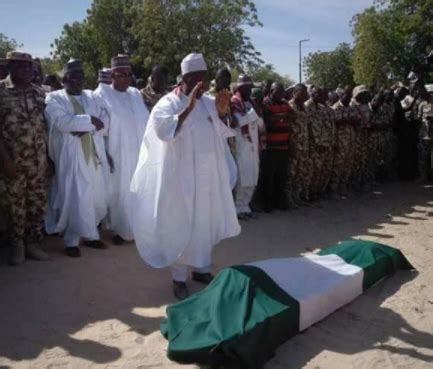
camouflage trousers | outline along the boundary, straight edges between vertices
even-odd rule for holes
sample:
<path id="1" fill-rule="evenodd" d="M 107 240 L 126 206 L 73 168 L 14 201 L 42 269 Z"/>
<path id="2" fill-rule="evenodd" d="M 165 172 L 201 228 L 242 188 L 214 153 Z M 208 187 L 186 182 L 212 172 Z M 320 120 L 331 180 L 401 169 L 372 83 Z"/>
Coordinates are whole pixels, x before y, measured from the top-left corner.
<path id="1" fill-rule="evenodd" d="M 311 170 L 311 160 L 309 156 L 308 150 L 301 150 L 297 149 L 299 150 L 295 150 L 295 156 L 291 163 L 289 170 L 288 191 L 289 195 L 294 194 L 298 194 L 303 193 L 307 197 L 309 196 L 309 192 L 310 188 L 312 171 Z"/>
<path id="2" fill-rule="evenodd" d="M 418 173 L 421 178 L 425 180 L 430 177 L 431 169 L 431 153 L 433 145 L 433 141 L 423 140 L 421 137 L 418 142 Z"/>
<path id="3" fill-rule="evenodd" d="M 330 186 L 333 191 L 340 191 L 346 188 L 349 184 L 349 180 L 352 173 L 354 158 L 354 152 L 353 141 L 349 140 L 342 140 L 337 142 L 334 153 L 334 161 L 332 170 L 332 174 Z"/>
<path id="4" fill-rule="evenodd" d="M 46 210 L 47 202 L 47 181 L 45 172 L 41 173 L 38 169 L 38 167 L 22 167 L 18 169 L 17 177 L 13 180 L 5 179 L 5 201 L 8 212 L 10 216 L 10 240 L 12 245 L 23 242 L 26 244 L 41 242 L 43 238 L 43 222 Z"/>
<path id="5" fill-rule="evenodd" d="M 384 133 L 383 163 L 384 169 L 389 175 L 395 175 L 397 168 L 398 163 L 397 162 L 397 137 L 392 130 L 389 130 Z"/>
<path id="6" fill-rule="evenodd" d="M 370 138 L 366 130 L 362 130 L 357 132 L 355 141 L 354 150 L 354 156 L 353 169 L 351 177 L 351 185 L 356 188 L 359 188 L 367 184 L 372 181 L 372 176 L 370 163 L 371 159 L 371 153 L 369 153 L 371 142 Z"/>
<path id="7" fill-rule="evenodd" d="M 327 148 L 321 151 L 312 149 L 310 157 L 311 165 L 311 174 L 310 193 L 319 195 L 324 193 L 326 191 L 329 184 L 332 176 L 333 162 L 333 152 L 332 148 Z"/>

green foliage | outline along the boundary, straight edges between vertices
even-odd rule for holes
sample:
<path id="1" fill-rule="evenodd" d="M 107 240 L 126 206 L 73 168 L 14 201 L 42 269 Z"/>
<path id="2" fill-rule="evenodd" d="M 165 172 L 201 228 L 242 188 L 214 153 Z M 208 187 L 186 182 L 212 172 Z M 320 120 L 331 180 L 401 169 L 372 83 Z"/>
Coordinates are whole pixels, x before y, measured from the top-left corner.
<path id="1" fill-rule="evenodd" d="M 353 18 L 352 23 L 353 28 L 352 32 L 355 40 L 353 68 L 356 82 L 371 85 L 377 84 L 383 86 L 398 80 L 404 80 L 414 64 L 422 62 L 426 54 L 432 48 L 433 32 L 433 0 L 382 0 L 376 2 L 374 6 L 368 8 Z"/>
<path id="2" fill-rule="evenodd" d="M 62 70 L 62 62 L 58 59 L 54 59 L 46 57 L 41 59 L 41 63 L 44 76 L 47 75 L 53 75 L 51 74 L 58 75 Z"/>
<path id="3" fill-rule="evenodd" d="M 136 75 L 145 78 L 156 63 L 166 64 L 174 78 L 180 72 L 180 62 L 184 56 L 191 52 L 200 52 L 204 54 L 212 75 L 220 67 L 227 65 L 244 68 L 262 63 L 260 56 L 245 33 L 243 26 L 261 26 L 254 3 L 248 0 L 127 0 L 120 1 L 107 0 L 94 0 L 85 20 L 64 26 L 62 34 L 54 43 L 54 55 L 65 63 L 70 57 L 80 58 L 85 64 L 86 71 L 94 81 L 98 69 L 109 64 L 111 57 L 119 53 L 129 54 Z"/>
<path id="4" fill-rule="evenodd" d="M 23 46 L 19 44 L 13 39 L 11 39 L 4 35 L 5 34 L 0 33 L 0 57 L 3 58 L 6 56 L 7 52 L 18 49 L 19 48 Z"/>
<path id="5" fill-rule="evenodd" d="M 341 43 L 335 50 L 327 52 L 322 52 L 320 51 L 309 54 L 304 61 L 304 72 L 306 73 L 307 83 L 318 86 L 322 86 L 333 89 L 337 88 L 339 84 L 344 85 L 354 85 L 352 64 L 353 52 L 349 44 L 345 43 Z"/>
<path id="6" fill-rule="evenodd" d="M 252 66 L 246 69 L 246 73 L 251 77 L 254 82 L 264 82 L 270 80 L 274 82 L 279 82 L 283 84 L 286 88 L 294 84 L 294 81 L 287 75 L 283 76 L 276 72 L 272 64 L 264 64 L 266 65 Z"/>

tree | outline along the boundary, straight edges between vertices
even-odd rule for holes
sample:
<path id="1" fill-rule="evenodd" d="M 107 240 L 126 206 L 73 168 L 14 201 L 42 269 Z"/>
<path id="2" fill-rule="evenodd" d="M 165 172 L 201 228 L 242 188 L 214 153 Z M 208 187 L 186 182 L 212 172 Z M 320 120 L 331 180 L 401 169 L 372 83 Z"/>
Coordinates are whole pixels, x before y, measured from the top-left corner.
<path id="1" fill-rule="evenodd" d="M 62 62 L 58 59 L 54 59 L 46 57 L 47 58 L 42 58 L 41 61 L 42 68 L 44 75 L 53 75 L 57 74 L 62 71 Z"/>
<path id="2" fill-rule="evenodd" d="M 203 52 L 212 75 L 220 66 L 245 67 L 261 64 L 260 53 L 255 50 L 250 40 L 245 34 L 243 26 L 261 26 L 254 3 L 248 0 L 128 0 L 121 1 L 105 0 L 94 0 L 83 22 L 65 25 L 62 34 L 54 43 L 54 55 L 64 62 L 71 57 L 80 58 L 85 63 L 86 69 L 94 78 L 98 69 L 109 64 L 110 58 L 119 53 L 125 53 L 130 56 L 135 74 L 144 77 L 150 73 L 152 66 L 158 63 L 165 64 L 175 77 L 180 71 L 180 62 L 184 56 L 191 52 Z"/>
<path id="3" fill-rule="evenodd" d="M 426 54 L 432 47 L 431 41 L 433 37 L 433 0 L 381 0 L 375 2 L 374 6 L 368 8 L 353 18 L 352 23 L 352 32 L 355 39 L 353 67 L 356 82 L 371 85 L 377 84 L 384 86 L 398 80 L 404 80 L 413 66 L 418 63 L 423 63 Z"/>
<path id="4" fill-rule="evenodd" d="M 327 52 L 318 51 L 318 52 L 311 53 L 304 59 L 304 72 L 306 73 L 307 83 L 319 86 L 323 86 L 329 88 L 334 89 L 340 85 L 354 85 L 352 64 L 353 52 L 349 44 L 345 43 L 340 43 L 335 50 Z"/>
<path id="5" fill-rule="evenodd" d="M 287 75 L 281 75 L 275 71 L 273 64 L 264 64 L 266 65 L 253 66 L 247 67 L 246 73 L 251 77 L 254 82 L 264 82 L 270 80 L 276 82 L 282 83 L 286 88 L 294 84 L 294 81 Z"/>
<path id="6" fill-rule="evenodd" d="M 22 47 L 23 46 L 19 44 L 13 39 L 11 39 L 4 35 L 5 34 L 0 33 L 0 57 L 2 57 L 2 58 L 6 56 L 7 52 L 14 50 L 20 47 Z"/>

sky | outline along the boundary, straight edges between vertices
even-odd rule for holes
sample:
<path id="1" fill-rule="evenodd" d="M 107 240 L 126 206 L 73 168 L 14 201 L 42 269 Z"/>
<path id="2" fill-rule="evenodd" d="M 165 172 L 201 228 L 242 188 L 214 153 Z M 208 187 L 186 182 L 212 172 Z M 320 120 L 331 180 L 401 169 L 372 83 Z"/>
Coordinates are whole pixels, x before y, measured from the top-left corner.
<path id="1" fill-rule="evenodd" d="M 311 52 L 332 50 L 341 42 L 352 42 L 350 23 L 352 16 L 373 4 L 372 0 L 255 0 L 259 18 L 264 27 L 246 28 L 246 34 L 250 37 L 256 49 L 262 53 L 262 59 L 267 63 L 272 63 L 280 74 L 289 75 L 292 79 L 297 80 L 299 72 L 299 55 L 298 42 L 302 39 L 311 39 L 303 44 L 302 53 L 305 55 Z M 2 20 L 0 24 L 0 32 L 24 45 L 22 49 L 38 57 L 49 56 L 50 45 L 61 33 L 64 24 L 83 20 L 86 15 L 86 10 L 93 0 L 0 0 L 0 12 Z"/>

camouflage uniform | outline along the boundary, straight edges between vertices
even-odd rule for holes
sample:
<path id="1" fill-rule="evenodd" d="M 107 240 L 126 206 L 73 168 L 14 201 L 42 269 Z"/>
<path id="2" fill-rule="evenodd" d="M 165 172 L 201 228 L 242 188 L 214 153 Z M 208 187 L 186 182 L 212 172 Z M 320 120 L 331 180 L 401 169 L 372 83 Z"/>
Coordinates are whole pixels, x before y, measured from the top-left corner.
<path id="1" fill-rule="evenodd" d="M 320 182 L 322 173 L 322 168 L 324 164 L 324 157 L 323 153 L 325 149 L 322 141 L 324 125 L 323 124 L 323 113 L 318 103 L 315 103 L 311 98 L 305 102 L 305 109 L 308 114 L 309 122 L 309 152 L 311 173 L 310 174 L 310 195 L 313 197 L 317 196 L 320 192 L 321 184 Z"/>
<path id="2" fill-rule="evenodd" d="M 4 199 L 10 214 L 11 222 L 11 241 L 12 245 L 23 243 L 27 244 L 41 242 L 43 237 L 42 230 L 47 201 L 47 134 L 45 120 L 43 115 L 45 95 L 41 88 L 33 84 L 26 90 L 16 89 L 11 79 L 8 77 L 0 83 L 0 136 L 4 142 L 7 151 L 15 167 L 17 175 L 14 179 L 5 178 L 5 193 Z"/>
<path id="3" fill-rule="evenodd" d="M 296 113 L 296 119 L 292 126 L 292 132 L 293 138 L 292 142 L 293 156 L 293 160 L 290 167 L 289 190 L 294 198 L 298 198 L 302 192 L 308 199 L 311 179 L 311 163 L 309 149 L 309 117 L 307 112 L 299 109 L 293 99 L 288 103 Z"/>
<path id="4" fill-rule="evenodd" d="M 383 163 L 384 169 L 388 176 L 389 177 L 394 177 L 396 173 L 397 169 L 397 136 L 395 130 L 394 132 L 395 106 L 392 104 L 385 103 L 382 107 L 383 110 L 385 129 L 383 133 L 384 144 L 383 151 Z"/>
<path id="5" fill-rule="evenodd" d="M 420 177 L 424 180 L 428 179 L 430 173 L 431 165 L 431 158 L 432 142 L 429 138 L 433 138 L 433 102 L 423 101 L 418 105 L 418 118 L 421 122 L 421 125 L 419 133 L 418 146 L 418 169 Z M 431 117 L 429 122 L 428 117 Z"/>
<path id="6" fill-rule="evenodd" d="M 325 150 L 323 157 L 323 163 L 321 176 L 320 180 L 321 186 L 320 190 L 322 193 L 326 191 L 330 183 L 332 176 L 334 163 L 335 153 L 334 146 L 335 148 L 335 139 L 336 131 L 335 118 L 336 120 L 335 112 L 329 106 L 325 105 L 321 105 L 321 110 L 323 113 L 323 132 L 322 143 L 324 144 Z"/>
<path id="7" fill-rule="evenodd" d="M 359 124 L 355 126 L 355 128 L 354 163 L 352 174 L 351 183 L 356 189 L 360 189 L 372 181 L 372 174 L 369 170 L 369 155 L 368 153 L 370 142 L 369 132 L 370 128 L 371 111 L 368 105 L 359 104 L 356 100 L 352 99 L 351 105 L 357 112 L 360 119 Z"/>
<path id="8" fill-rule="evenodd" d="M 377 173 L 379 168 L 383 165 L 383 154 L 385 145 L 384 132 L 385 117 L 382 107 L 375 111 L 370 106 L 371 114 L 370 122 L 371 126 L 369 133 L 369 142 L 368 159 L 367 166 L 370 173 L 372 173 L 373 179 Z"/>
<path id="9" fill-rule="evenodd" d="M 350 106 L 346 107 L 339 101 L 332 106 L 335 113 L 336 128 L 333 171 L 331 181 L 331 188 L 333 192 L 338 192 L 342 195 L 346 194 L 347 189 L 354 164 L 355 131 L 352 123 L 359 120 L 357 110 Z"/>
<path id="10" fill-rule="evenodd" d="M 334 130 L 334 118 L 333 111 L 326 106 L 316 103 L 311 99 L 305 103 L 305 107 L 310 119 L 310 125 L 309 144 L 311 168 L 311 181 L 310 192 L 315 195 L 320 195 L 325 192 L 331 177 L 333 161 Z"/>

